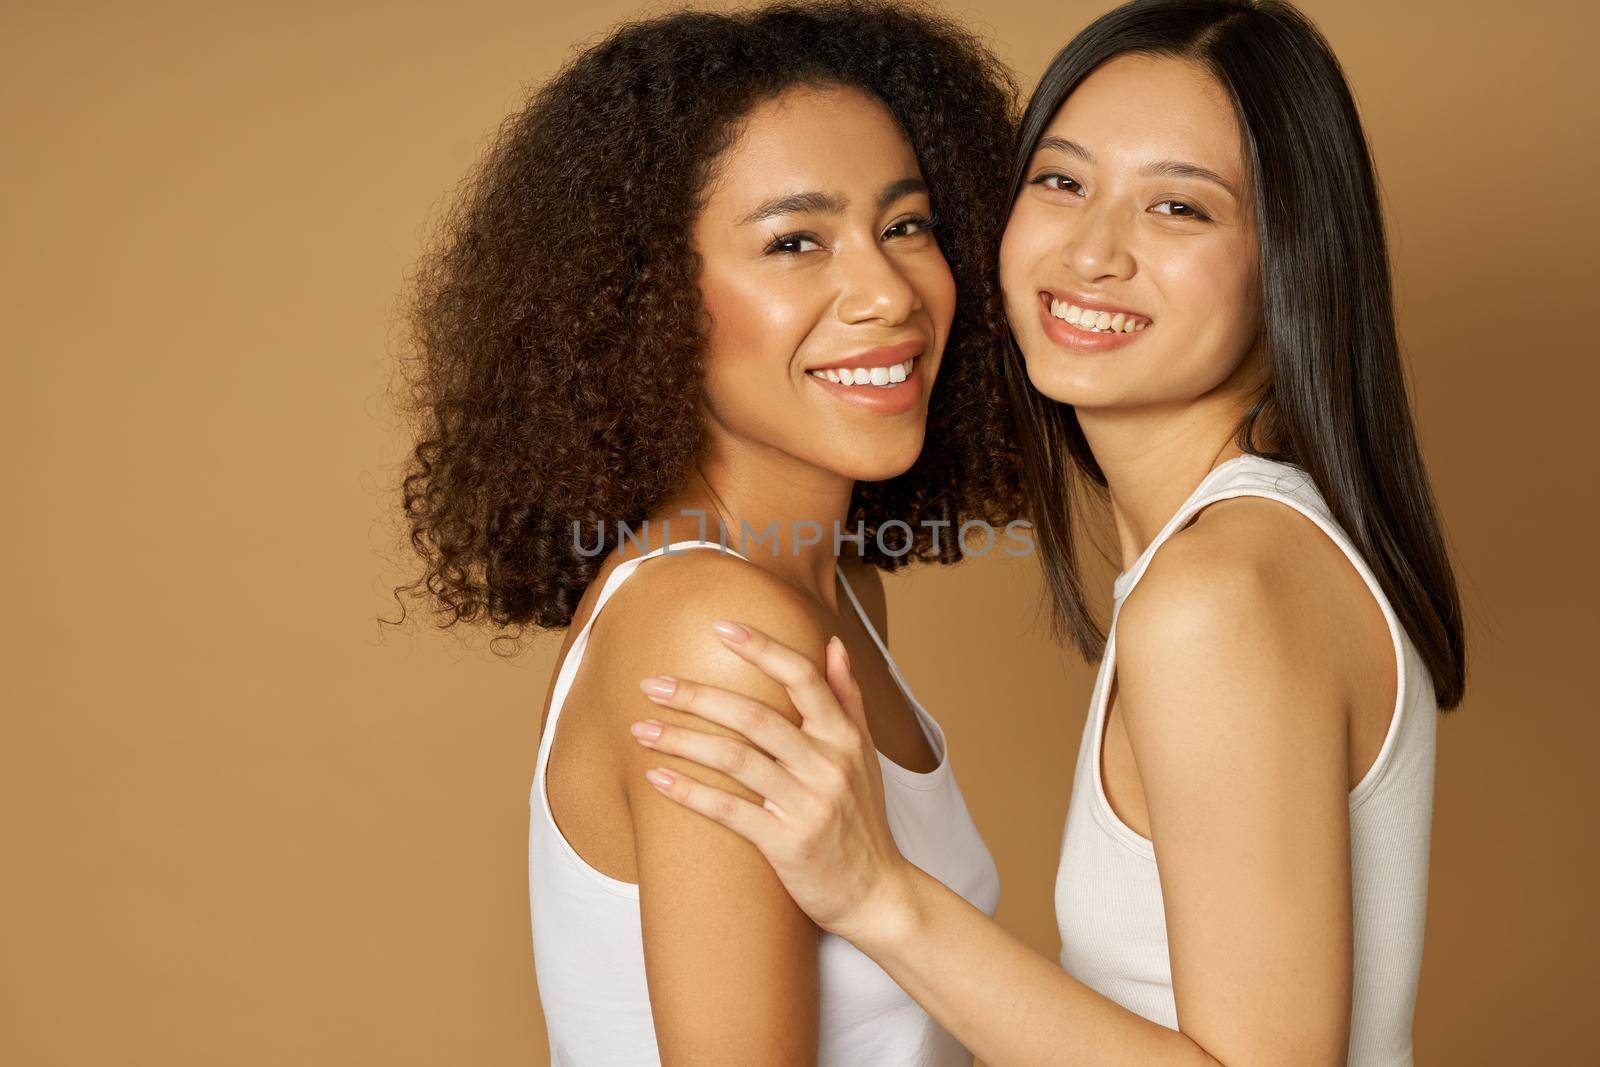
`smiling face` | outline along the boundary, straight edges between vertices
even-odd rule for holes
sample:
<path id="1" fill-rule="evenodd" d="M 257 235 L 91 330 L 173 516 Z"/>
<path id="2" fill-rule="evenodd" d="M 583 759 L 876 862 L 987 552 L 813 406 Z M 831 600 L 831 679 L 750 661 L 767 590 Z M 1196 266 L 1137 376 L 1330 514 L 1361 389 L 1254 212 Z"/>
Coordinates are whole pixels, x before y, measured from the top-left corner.
<path id="1" fill-rule="evenodd" d="M 1001 245 L 1001 278 L 1010 324 L 1035 389 L 1081 410 L 1190 402 L 1224 384 L 1243 387 L 1264 370 L 1256 230 L 1239 123 L 1223 89 L 1202 66 L 1175 58 L 1125 55 L 1105 62 L 1079 84 L 1053 116 L 1029 161 Z"/>
<path id="2" fill-rule="evenodd" d="M 794 87 L 754 107 L 741 122 L 741 134 L 719 160 L 692 233 L 703 264 L 698 284 L 712 323 L 706 360 L 706 397 L 712 435 L 723 446 L 766 448 L 856 480 L 883 480 L 909 469 L 922 449 L 929 395 L 954 315 L 956 293 L 950 270 L 927 224 L 932 208 L 914 151 L 883 103 L 852 87 Z"/>

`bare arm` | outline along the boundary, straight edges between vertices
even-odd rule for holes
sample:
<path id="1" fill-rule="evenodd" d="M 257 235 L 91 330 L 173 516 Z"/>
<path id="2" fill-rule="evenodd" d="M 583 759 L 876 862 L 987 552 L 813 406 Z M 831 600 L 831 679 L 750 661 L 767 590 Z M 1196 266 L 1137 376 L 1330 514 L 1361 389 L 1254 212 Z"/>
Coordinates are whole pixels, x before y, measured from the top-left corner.
<path id="1" fill-rule="evenodd" d="M 1338 623 L 1281 590 L 1298 582 L 1293 568 L 1197 542 L 1175 547 L 1150 590 L 1121 623 L 1124 719 L 1145 787 L 1152 836 L 1157 845 L 1179 1026 L 1225 1063 L 1345 1064 L 1353 975 L 1346 690 L 1330 652 Z"/>
<path id="2" fill-rule="evenodd" d="M 1141 772 L 1158 852 L 1180 1031 L 1170 1031 L 1122 1009 L 1038 955 L 944 886 L 912 867 L 898 885 L 898 901 L 864 925 L 857 944 L 983 1059 L 996 1065 L 1062 1063 L 1343 1064 L 1346 1056 L 1350 1002 L 1351 934 L 1344 716 L 1335 678 L 1319 674 L 1315 628 L 1288 618 L 1257 570 L 1212 559 L 1196 569 L 1173 557 L 1159 575 L 1153 567 L 1119 621 L 1119 702 Z"/>
<path id="3" fill-rule="evenodd" d="M 643 778 L 646 768 L 660 767 L 718 785 L 759 803 L 759 797 L 717 770 L 643 750 L 624 737 L 626 792 L 634 829 L 646 971 L 659 1050 L 665 1065 L 815 1064 L 817 1044 L 817 928 L 794 903 L 758 850 L 742 838 L 669 802 Z M 711 621 L 731 611 L 762 619 L 801 649 L 821 649 L 825 637 L 785 594 L 785 587 L 745 564 L 705 553 L 643 564 L 656 569 L 648 582 L 630 582 L 617 593 L 617 605 L 596 623 L 614 627 L 602 637 L 609 652 L 603 669 L 620 732 L 634 719 L 688 720 L 692 717 L 651 703 L 639 689 L 638 679 L 651 673 L 707 678 L 799 720 L 779 685 L 722 647 L 711 634 Z"/>
<path id="4" fill-rule="evenodd" d="M 806 762 L 798 745 L 853 768 L 844 786 L 815 775 L 823 818 L 799 812 L 784 820 L 755 808 L 740 808 L 724 820 L 759 844 L 792 893 L 822 925 L 852 940 L 979 1057 L 992 1064 L 1343 1064 L 1350 1008 L 1351 939 L 1344 693 L 1326 648 L 1331 622 L 1282 595 L 1283 581 L 1214 546 L 1191 555 L 1172 542 L 1119 619 L 1120 703 L 1144 782 L 1162 878 L 1180 1031 L 1149 1022 L 1086 987 L 883 844 L 882 814 L 869 812 L 860 744 L 826 740 L 843 736 L 834 717 L 861 718 L 832 697 L 854 689 L 842 659 L 831 660 L 826 700 L 803 662 L 786 662 L 779 647 L 757 633 L 741 653 L 783 679 L 805 716 L 804 732 L 776 720 L 760 728 L 756 743 L 794 767 Z M 694 750 L 688 729 L 662 738 L 678 752 Z M 706 798 L 689 789 L 675 799 L 709 815 Z M 812 872 L 831 864 L 850 872 L 821 879 Z M 843 856 L 879 858 L 849 867 Z M 853 881 L 872 891 L 838 893 Z"/>

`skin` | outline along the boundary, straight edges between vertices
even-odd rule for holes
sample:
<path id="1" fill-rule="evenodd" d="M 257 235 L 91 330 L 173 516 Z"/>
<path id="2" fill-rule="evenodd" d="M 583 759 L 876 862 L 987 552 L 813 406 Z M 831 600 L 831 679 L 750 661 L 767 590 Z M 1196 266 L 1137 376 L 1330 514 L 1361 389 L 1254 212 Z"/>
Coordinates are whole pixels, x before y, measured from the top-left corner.
<path id="1" fill-rule="evenodd" d="M 1305 517 L 1273 500 L 1246 497 L 1214 503 L 1165 542 L 1120 612 L 1116 676 L 1102 757 L 1102 775 L 1116 815 L 1156 844 L 1180 1029 L 1148 1022 L 1088 988 L 898 855 L 868 781 L 861 746 L 871 734 L 842 652 L 832 646 L 822 672 L 755 624 L 743 640 L 721 642 L 780 681 L 803 719 L 800 728 L 700 683 L 680 683 L 665 705 L 738 730 L 753 742 L 738 779 L 777 808 L 750 806 L 680 774 L 663 792 L 758 844 L 794 897 L 820 925 L 851 939 L 984 1061 L 996 1064 L 1344 1064 L 1348 1053 L 1352 950 L 1348 793 L 1377 756 L 1395 703 L 1394 649 L 1378 605 L 1338 547 Z M 1076 407 L 1086 438 L 1105 472 L 1125 567 L 1132 564 L 1211 467 L 1239 454 L 1230 437 L 1265 375 L 1254 215 L 1239 125 L 1222 90 L 1202 67 L 1174 59 L 1123 56 L 1088 76 L 1052 119 L 1013 209 L 1000 254 L 1008 311 L 1034 387 Z M 1063 287 L 1148 316 L 1153 322 L 1131 345 L 1087 355 L 1051 341 L 1035 316 L 1039 291 Z M 650 742 L 659 751 L 703 759 L 710 741 L 675 725 Z M 1141 176 L 1145 164 L 1175 158 L 1215 171 L 1235 192 L 1199 177 Z"/>
<path id="2" fill-rule="evenodd" d="M 828 634 L 839 634 L 857 656 L 877 746 L 888 758 L 913 770 L 932 771 L 938 761 L 835 577 L 831 530 L 844 519 L 855 480 L 887 478 L 907 470 L 922 449 L 927 399 L 903 413 L 884 414 L 839 401 L 805 376 L 805 368 L 913 337 L 927 344 L 919 369 L 932 383 L 955 310 L 954 280 L 931 232 L 918 225 L 932 210 L 912 148 L 881 102 L 852 88 L 794 88 L 752 109 L 718 167 L 692 234 L 704 264 L 700 291 L 711 316 L 704 412 L 710 444 L 689 485 L 650 514 L 645 548 L 704 537 L 715 540 L 717 518 L 750 562 L 705 549 L 651 559 L 617 591 L 596 623 L 567 699 L 546 772 L 551 808 L 564 835 L 585 860 L 610 877 L 639 884 L 648 987 L 659 1048 L 665 1064 L 814 1064 L 817 1052 L 817 927 L 800 911 L 757 848 L 664 798 L 642 773 L 664 760 L 632 744 L 622 726 L 654 708 L 635 684 L 642 674 L 660 671 L 702 678 L 800 721 L 781 686 L 731 652 L 700 639 L 717 616 L 732 611 L 821 663 Z M 882 587 L 875 567 L 838 561 L 878 629 L 886 630 Z M 832 194 L 840 210 L 793 210 L 754 222 L 742 221 L 763 204 L 806 191 Z M 620 562 L 645 550 L 628 543 L 608 558 L 578 606 L 562 657 L 587 618 L 604 580 Z M 741 521 L 758 531 L 777 523 L 778 543 L 739 547 Z M 747 799 L 759 799 L 726 774 L 701 770 L 704 779 Z M 819 545 L 799 546 L 791 534 L 805 520 L 826 531 Z"/>

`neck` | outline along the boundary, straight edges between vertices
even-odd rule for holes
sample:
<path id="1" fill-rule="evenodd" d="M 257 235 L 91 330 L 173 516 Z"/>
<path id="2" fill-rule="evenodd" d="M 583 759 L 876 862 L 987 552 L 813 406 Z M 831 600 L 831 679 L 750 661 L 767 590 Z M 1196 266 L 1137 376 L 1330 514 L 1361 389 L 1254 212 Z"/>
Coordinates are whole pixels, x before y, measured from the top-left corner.
<path id="1" fill-rule="evenodd" d="M 854 486 L 852 479 L 807 463 L 763 445 L 714 434 L 704 456 L 693 469 L 687 485 L 650 512 L 650 546 L 698 538 L 719 540 L 719 526 L 727 533 L 720 539 L 761 567 L 780 576 L 836 611 L 834 531 L 842 536 L 856 531 L 845 528 L 845 518 Z M 848 551 L 841 538 L 841 554 Z"/>
<path id="2" fill-rule="evenodd" d="M 1244 453 L 1233 438 L 1248 408 L 1267 381 L 1264 361 L 1247 357 L 1227 380 L 1199 398 L 1170 404 L 1117 408 L 1076 408 L 1076 413 L 1087 442 L 1105 476 L 1124 569 L 1132 565 L 1212 468 Z"/>
<path id="3" fill-rule="evenodd" d="M 1148 408 L 1136 410 L 1096 411 L 1079 409 L 1078 418 L 1091 449 L 1106 479 L 1124 570 L 1131 566 L 1207 473 L 1217 465 L 1243 453 L 1231 439 L 1238 420 L 1199 410 L 1197 404 L 1187 403 L 1179 410 Z"/>

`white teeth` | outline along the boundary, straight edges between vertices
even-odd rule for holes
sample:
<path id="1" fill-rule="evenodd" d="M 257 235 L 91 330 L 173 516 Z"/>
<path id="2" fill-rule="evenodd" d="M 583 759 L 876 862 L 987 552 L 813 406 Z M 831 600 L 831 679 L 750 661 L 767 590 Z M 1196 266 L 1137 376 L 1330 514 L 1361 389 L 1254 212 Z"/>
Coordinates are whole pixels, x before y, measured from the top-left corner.
<path id="1" fill-rule="evenodd" d="M 869 385 L 881 387 L 900 383 L 906 380 L 910 373 L 917 357 L 913 357 L 904 362 L 886 367 L 862 368 L 830 368 L 823 370 L 810 370 L 811 375 L 844 385 L 863 386 Z"/>
<path id="2" fill-rule="evenodd" d="M 1114 313 L 1084 309 L 1052 297 L 1050 305 L 1050 312 L 1052 316 L 1091 332 L 1139 332 L 1149 324 L 1123 312 Z"/>

